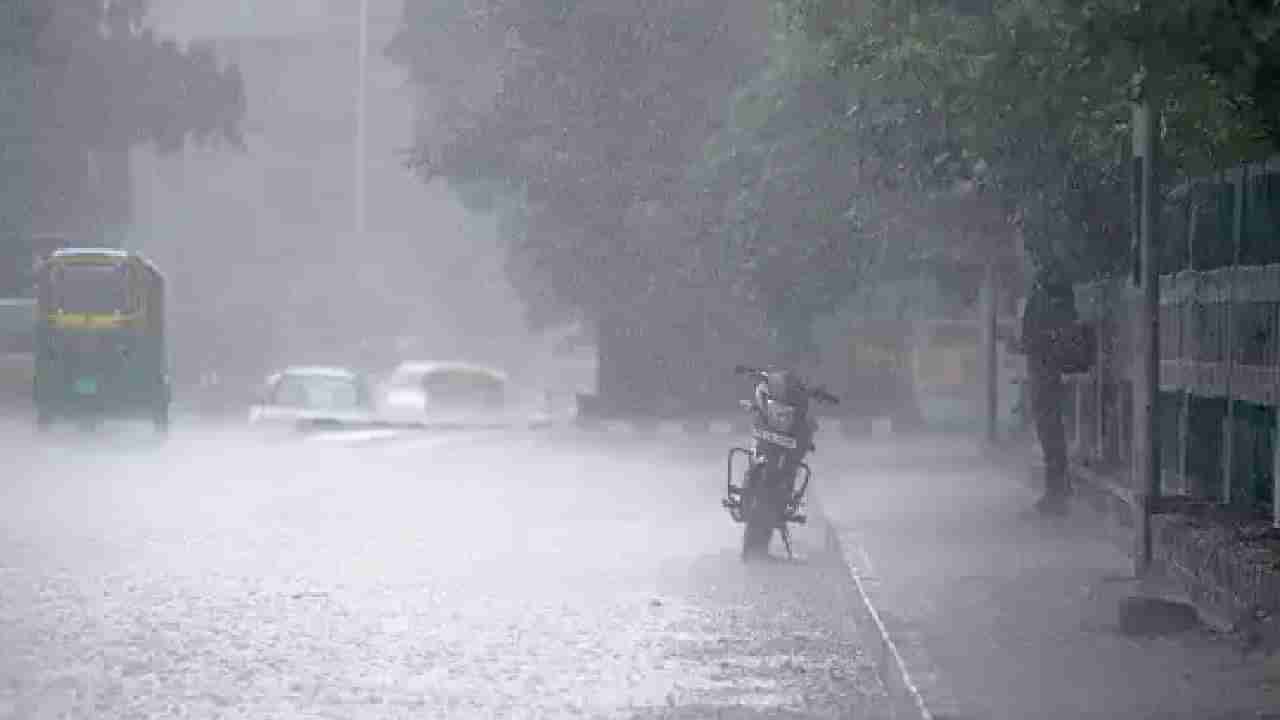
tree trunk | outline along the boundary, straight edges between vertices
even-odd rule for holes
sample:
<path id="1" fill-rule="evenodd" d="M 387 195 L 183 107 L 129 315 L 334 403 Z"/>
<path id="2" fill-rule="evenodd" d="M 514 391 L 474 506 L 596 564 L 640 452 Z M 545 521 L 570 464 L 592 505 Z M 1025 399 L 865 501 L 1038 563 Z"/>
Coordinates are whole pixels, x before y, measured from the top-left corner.
<path id="1" fill-rule="evenodd" d="M 613 408 L 623 390 L 623 376 L 624 370 L 621 366 L 621 332 L 618 323 L 609 315 L 598 320 L 597 337 L 597 370 L 596 395 L 602 408 Z"/>
<path id="2" fill-rule="evenodd" d="M 913 361 L 914 352 L 919 343 L 915 328 L 895 355 L 895 364 L 898 390 L 895 394 L 895 402 L 892 411 L 892 418 L 895 429 L 918 430 L 925 426 L 925 418 L 920 401 Z"/>

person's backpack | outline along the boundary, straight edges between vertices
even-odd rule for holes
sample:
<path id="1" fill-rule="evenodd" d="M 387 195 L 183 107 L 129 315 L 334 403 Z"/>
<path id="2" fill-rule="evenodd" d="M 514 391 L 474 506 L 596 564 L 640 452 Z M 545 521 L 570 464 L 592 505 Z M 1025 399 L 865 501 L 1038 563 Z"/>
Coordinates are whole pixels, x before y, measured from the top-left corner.
<path id="1" fill-rule="evenodd" d="M 1064 374 L 1077 374 L 1089 372 L 1093 367 L 1096 358 L 1097 344 L 1095 328 L 1091 325 L 1077 321 L 1055 336 L 1055 353 Z"/>

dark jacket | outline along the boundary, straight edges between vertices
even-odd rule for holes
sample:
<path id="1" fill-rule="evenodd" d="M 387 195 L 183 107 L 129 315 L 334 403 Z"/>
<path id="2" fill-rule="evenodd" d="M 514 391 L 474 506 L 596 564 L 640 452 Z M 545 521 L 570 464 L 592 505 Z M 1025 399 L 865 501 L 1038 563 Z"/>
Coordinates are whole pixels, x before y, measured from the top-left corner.
<path id="1" fill-rule="evenodd" d="M 1064 337 L 1074 326 L 1078 319 L 1075 307 L 1073 290 L 1069 284 L 1039 280 L 1033 287 L 1027 301 L 1022 324 L 1021 345 L 1029 360 L 1036 367 L 1051 371 L 1061 372 L 1062 360 L 1060 356 Z"/>

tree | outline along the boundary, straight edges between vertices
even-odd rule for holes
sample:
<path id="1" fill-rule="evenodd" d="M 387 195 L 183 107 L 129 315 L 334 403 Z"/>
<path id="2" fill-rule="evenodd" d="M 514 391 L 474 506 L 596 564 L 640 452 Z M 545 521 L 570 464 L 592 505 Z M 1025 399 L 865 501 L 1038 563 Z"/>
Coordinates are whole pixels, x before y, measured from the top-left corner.
<path id="1" fill-rule="evenodd" d="M 615 302 L 627 304 L 647 293 L 642 242 L 626 233 L 625 218 L 675 204 L 687 157 L 697 152 L 714 117 L 714 98 L 726 94 L 737 77 L 724 52 L 737 59 L 724 27 L 729 2 L 649 4 L 618 0 L 606 3 L 489 3 L 484 12 L 472 16 L 481 26 L 480 37 L 497 37 L 493 28 L 512 28 L 502 39 L 510 45 L 491 106 L 475 112 L 456 109 L 436 141 L 421 148 L 415 162 L 426 178 L 439 176 L 470 183 L 489 181 L 522 196 L 529 219 L 525 235 L 545 257 L 548 270 L 559 273 L 553 284 L 572 304 L 596 308 Z"/>
<path id="2" fill-rule="evenodd" d="M 1138 48 L 1147 47 L 1146 73 L 1168 101 L 1163 130 L 1166 158 L 1173 172 L 1198 172 L 1264 150 L 1261 117 L 1238 110 L 1261 103 L 1261 59 L 1245 66 L 1244 78 L 1226 82 L 1222 57 L 1253 53 L 1274 35 L 1267 23 L 1260 34 L 1250 30 L 1240 11 L 1249 5 L 1251 20 L 1272 19 L 1274 6 L 1233 0 L 1189 0 L 1150 4 L 1144 10 L 1119 0 L 989 0 L 980 3 L 945 0 L 779 0 L 789 28 L 815 39 L 826 51 L 831 72 L 845 79 L 858 108 L 900 108 L 866 146 L 885 159 L 881 166 L 903 168 L 917 181 L 933 184 L 972 179 L 995 194 L 1020 222 L 1033 252 L 1071 261 L 1081 276 L 1112 271 L 1126 258 L 1114 248 L 1127 248 L 1128 94 L 1130 80 L 1139 69 Z"/>
<path id="3" fill-rule="evenodd" d="M 693 296 L 705 274 L 699 267 L 703 212 L 687 199 L 689 158 L 698 156 L 734 86 L 746 77 L 755 40 L 750 34 L 752 4 L 721 0 L 711 2 L 615 0 L 601 3 L 490 1 L 468 5 L 444 3 L 406 9 L 405 29 L 390 50 L 420 81 L 453 94 L 438 105 L 412 161 L 426 179 L 444 177 L 483 204 L 503 207 L 510 214 L 512 267 L 538 276 L 530 285 L 552 296 L 544 305 L 581 310 L 635 351 L 618 351 L 639 363 L 639 348 L 678 347 L 659 335 L 672 333 L 672 293 L 689 292 L 686 309 L 700 305 Z M 470 84 L 447 81 L 436 70 L 432 43 L 443 33 L 467 40 L 469 59 L 484 68 Z M 643 372 L 618 373 L 619 382 Z M 653 394 L 633 385 L 631 395 Z M 659 365 L 668 358 L 648 358 Z"/>
<path id="4" fill-rule="evenodd" d="M 220 67 L 209 48 L 182 48 L 145 28 L 145 0 L 57 0 L 49 2 L 6 0 L 0 7 L 5 23 L 0 45 L 6 107 L 17 111 L 6 114 L 0 133 L 3 161 L 16 163 L 6 176 L 27 178 L 23 183 L 8 183 L 0 199 L 0 228 L 11 264 L 30 261 L 24 241 L 32 231 L 72 232 L 81 242 L 105 242 L 104 229 L 128 223 L 131 204 L 128 149 L 147 142 L 169 153 L 189 142 L 243 146 L 239 128 L 245 109 L 242 81 L 236 67 Z M 19 273 L 9 268 L 11 287 Z"/>
<path id="5" fill-rule="evenodd" d="M 863 295 L 880 300 L 881 314 L 894 315 L 896 298 L 920 304 L 925 295 L 905 277 L 925 268 L 938 279 L 957 277 L 965 266 L 1008 245 L 1016 230 L 1034 256 L 1061 261 L 1079 278 L 1116 273 L 1129 258 L 1129 93 L 1131 80 L 1141 68 L 1164 103 L 1162 131 L 1168 174 L 1201 173 L 1271 149 L 1275 114 L 1267 71 L 1278 11 L 1274 3 L 1227 0 L 1189 0 L 1140 4 L 1114 0 L 777 0 L 779 32 L 798 53 L 774 54 L 774 64 L 791 72 L 777 75 L 773 113 L 813 112 L 812 108 L 785 96 L 793 89 L 826 82 L 828 130 L 854 152 L 847 184 L 868 236 L 882 239 L 872 284 Z M 870 302 L 859 311 L 874 316 Z"/>
<path id="6" fill-rule="evenodd" d="M 812 319 L 833 309 L 855 289 L 871 256 L 865 218 L 857 210 L 857 189 L 848 171 L 856 162 L 856 152 L 833 136 L 841 114 L 833 106 L 832 84 L 821 77 L 804 76 L 805 49 L 783 41 L 771 50 L 772 64 L 737 92 L 725 128 L 708 144 L 704 161 L 693 170 L 698 188 L 720 205 L 717 227 L 724 247 L 716 264 L 733 268 L 742 275 L 738 293 L 761 310 L 784 358 L 812 350 Z"/>

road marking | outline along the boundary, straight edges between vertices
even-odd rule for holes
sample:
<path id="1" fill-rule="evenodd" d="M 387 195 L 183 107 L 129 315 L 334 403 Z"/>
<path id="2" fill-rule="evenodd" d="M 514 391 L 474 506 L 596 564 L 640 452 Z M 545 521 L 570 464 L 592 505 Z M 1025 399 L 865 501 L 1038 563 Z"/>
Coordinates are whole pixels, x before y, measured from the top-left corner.
<path id="1" fill-rule="evenodd" d="M 857 547 L 861 558 L 863 562 L 863 566 L 865 570 L 865 577 L 873 578 L 878 577 L 878 573 L 875 570 L 869 555 L 861 543 L 858 543 Z"/>
<path id="2" fill-rule="evenodd" d="M 864 576 L 855 563 L 849 561 L 848 552 L 844 548 L 847 543 L 853 543 L 869 569 L 870 565 L 870 557 L 849 533 L 840 533 L 828 522 L 827 531 L 835 536 L 834 543 L 841 551 L 844 562 L 850 573 L 863 606 L 868 611 L 882 644 L 889 653 L 902 684 L 916 709 L 921 720 L 934 720 L 934 716 L 927 704 L 907 665 L 899 648 L 890 634 L 878 610 L 872 601 L 867 591 L 867 585 L 876 582 L 870 577 Z"/>

